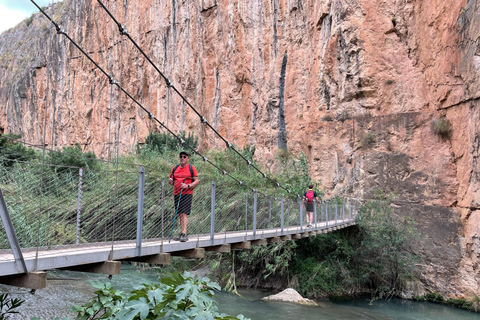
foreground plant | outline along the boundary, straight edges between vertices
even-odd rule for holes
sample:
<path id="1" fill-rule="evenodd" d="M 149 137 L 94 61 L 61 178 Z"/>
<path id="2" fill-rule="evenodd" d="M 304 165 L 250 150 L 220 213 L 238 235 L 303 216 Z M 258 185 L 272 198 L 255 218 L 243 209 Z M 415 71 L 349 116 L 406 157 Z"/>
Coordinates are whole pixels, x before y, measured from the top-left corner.
<path id="1" fill-rule="evenodd" d="M 8 294 L 1 294 L 0 297 L 0 320 L 8 319 L 12 314 L 18 314 L 19 312 L 14 310 L 21 306 L 24 302 L 24 300 L 20 299 L 14 299 L 10 298 Z"/>
<path id="2" fill-rule="evenodd" d="M 162 319 L 212 319 L 227 320 L 232 319 L 247 320 L 241 315 L 234 317 L 219 313 L 215 298 L 214 290 L 220 290 L 218 284 L 206 278 L 193 277 L 188 273 L 180 274 L 176 272 L 169 277 L 163 279 L 158 283 L 145 283 L 127 295 L 122 292 L 114 290 L 109 283 L 92 282 L 93 287 L 100 289 L 95 292 L 96 296 L 94 300 L 82 306 L 77 306 L 73 308 L 77 315 L 77 319 L 82 320 L 105 319 L 125 320 Z"/>

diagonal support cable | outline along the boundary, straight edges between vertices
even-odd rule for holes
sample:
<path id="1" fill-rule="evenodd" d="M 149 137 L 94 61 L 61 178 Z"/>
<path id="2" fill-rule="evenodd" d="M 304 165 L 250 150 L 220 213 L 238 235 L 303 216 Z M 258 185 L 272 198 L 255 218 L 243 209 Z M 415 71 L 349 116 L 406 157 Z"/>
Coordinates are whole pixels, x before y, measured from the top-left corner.
<path id="1" fill-rule="evenodd" d="M 97 0 L 100 5 L 106 12 L 111 18 L 118 27 L 120 33 L 126 36 L 145 58 L 153 67 L 160 75 L 165 81 L 167 86 L 172 88 L 185 103 L 198 115 L 201 120 L 201 122 L 205 124 L 226 144 L 227 148 L 231 149 L 247 163 L 247 165 L 252 167 L 266 179 L 272 182 L 273 184 L 290 193 L 290 190 L 282 186 L 276 181 L 269 177 L 263 172 L 258 168 L 252 164 L 250 160 L 244 157 L 239 151 L 234 148 L 232 144 L 225 139 L 206 119 L 206 118 L 199 113 L 195 108 L 179 91 L 164 74 L 158 67 L 149 57 L 130 35 L 127 30 L 126 27 L 121 24 L 101 1 Z"/>
<path id="2" fill-rule="evenodd" d="M 147 109 L 119 84 L 112 75 L 108 73 L 79 45 L 62 29 L 34 0 L 30 0 L 39 10 L 55 27 L 57 31 L 57 34 L 60 34 L 64 36 L 86 57 L 108 78 L 110 84 L 114 85 L 128 97 L 143 110 L 148 114 L 151 119 L 153 119 L 164 128 L 173 136 L 179 140 L 181 144 L 187 148 L 194 153 L 201 157 L 203 161 L 207 162 L 214 167 L 220 172 L 225 175 L 237 182 L 239 185 L 243 185 L 243 182 L 234 177 L 201 154 L 197 150 L 191 146 L 185 143 L 185 141 L 174 133 L 163 123 L 155 117 L 152 112 Z"/>

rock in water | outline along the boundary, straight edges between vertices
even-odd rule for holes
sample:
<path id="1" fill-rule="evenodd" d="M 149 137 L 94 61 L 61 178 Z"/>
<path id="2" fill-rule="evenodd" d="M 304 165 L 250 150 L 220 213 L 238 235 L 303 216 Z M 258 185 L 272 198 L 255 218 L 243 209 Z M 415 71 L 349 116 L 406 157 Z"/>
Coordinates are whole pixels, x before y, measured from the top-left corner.
<path id="1" fill-rule="evenodd" d="M 283 291 L 277 294 L 262 298 L 261 300 L 270 301 L 280 301 L 291 302 L 300 304 L 305 305 L 317 306 L 318 304 L 310 299 L 304 298 L 295 290 L 290 288 L 288 288 Z"/>

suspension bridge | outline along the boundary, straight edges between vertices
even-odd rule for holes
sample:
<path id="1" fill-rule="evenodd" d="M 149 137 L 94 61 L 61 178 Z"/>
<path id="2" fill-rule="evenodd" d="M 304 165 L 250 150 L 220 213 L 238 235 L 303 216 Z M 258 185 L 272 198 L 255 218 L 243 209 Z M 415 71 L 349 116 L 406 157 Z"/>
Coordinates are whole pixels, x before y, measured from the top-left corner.
<path id="1" fill-rule="evenodd" d="M 56 29 L 58 35 L 66 38 L 108 79 L 111 89 L 116 88 L 149 116 L 150 121 L 154 121 L 194 155 L 199 165 L 210 166 L 216 170 L 215 174 L 202 173 L 207 171 L 199 168 L 200 185 L 195 188 L 188 227 L 189 241 L 181 242 L 171 240 L 171 234 L 176 229 L 172 187 L 167 183 L 168 165 L 161 169 L 135 163 L 119 163 L 118 158 L 118 135 L 115 140 L 116 160 L 99 161 L 95 166 L 81 167 L 67 166 L 46 160 L 45 140 L 42 145 L 42 159 L 32 160 L 4 158 L 1 175 L 0 212 L 5 233 L 0 238 L 0 282 L 35 289 L 46 287 L 46 270 L 67 269 L 114 275 L 120 273 L 120 261 L 134 261 L 164 265 L 169 264 L 171 255 L 198 258 L 204 257 L 205 251 L 228 252 L 233 249 L 250 249 L 252 245 L 260 245 L 304 238 L 354 225 L 360 201 L 352 199 L 338 199 L 316 203 L 313 226 L 306 228 L 301 195 L 293 195 L 289 189 L 263 172 L 228 141 L 186 99 L 169 79 L 160 70 L 101 1 L 96 0 L 118 27 L 121 36 L 131 42 L 162 77 L 168 90 L 178 95 L 198 116 L 202 126 L 210 130 L 225 144 L 227 152 L 238 158 L 267 185 L 274 186 L 276 191 L 272 194 L 253 187 L 202 154 L 193 146 L 188 144 L 130 94 L 113 75 L 107 72 L 35 2 L 31 1 Z"/>
<path id="2" fill-rule="evenodd" d="M 263 245 L 284 240 L 293 240 L 333 231 L 353 225 L 360 203 L 351 199 L 319 202 L 315 206 L 313 227 L 306 228 L 304 209 L 301 200 L 263 194 L 257 190 L 240 189 L 227 183 L 225 179 L 202 176 L 200 185 L 195 189 L 189 221 L 189 242 L 180 242 L 171 239 L 175 214 L 172 185 L 156 171 L 134 164 L 117 164 L 118 168 L 109 168 L 110 163 L 103 164 L 104 168 L 90 169 L 48 165 L 37 162 L 21 162 L 2 169 L 2 187 L 0 212 L 5 231 L 0 243 L 0 282 L 37 289 L 45 286 L 45 270 L 67 268 L 73 270 L 97 272 L 113 275 L 120 273 L 120 261 L 134 261 L 165 265 L 170 263 L 170 255 L 198 258 L 204 257 L 205 251 L 228 252 L 233 249 L 250 249 L 252 245 Z"/>

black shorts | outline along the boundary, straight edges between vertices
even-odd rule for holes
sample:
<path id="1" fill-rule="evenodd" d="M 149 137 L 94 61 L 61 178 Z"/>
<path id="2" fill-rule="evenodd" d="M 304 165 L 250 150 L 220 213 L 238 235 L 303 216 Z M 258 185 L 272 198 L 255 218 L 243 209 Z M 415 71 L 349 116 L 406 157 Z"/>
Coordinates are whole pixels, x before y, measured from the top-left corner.
<path id="1" fill-rule="evenodd" d="M 177 214 L 181 214 L 183 213 L 189 215 L 191 211 L 192 198 L 192 194 L 182 194 L 180 198 L 180 195 L 174 195 L 174 203 Z M 180 206 L 179 203 L 179 197 L 180 199 Z M 177 209 L 178 207 L 178 211 L 177 213 Z"/>
<path id="2" fill-rule="evenodd" d="M 309 212 L 314 212 L 314 204 L 313 202 L 309 203 L 307 201 L 306 206 L 306 211 Z"/>

